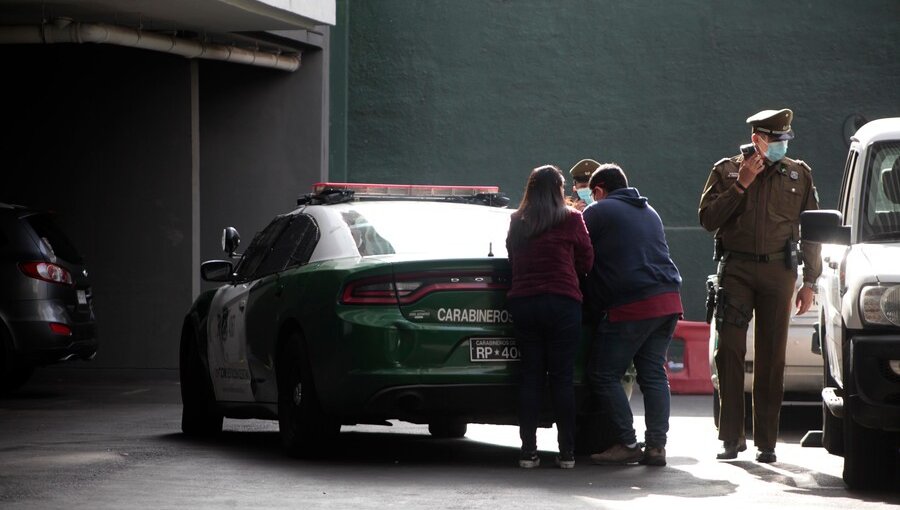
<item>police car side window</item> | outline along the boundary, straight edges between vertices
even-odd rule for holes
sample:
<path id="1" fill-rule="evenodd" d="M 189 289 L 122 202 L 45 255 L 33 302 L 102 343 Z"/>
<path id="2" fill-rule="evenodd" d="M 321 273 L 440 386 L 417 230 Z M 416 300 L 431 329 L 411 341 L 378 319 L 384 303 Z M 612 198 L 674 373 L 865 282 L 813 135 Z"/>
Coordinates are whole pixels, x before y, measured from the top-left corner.
<path id="1" fill-rule="evenodd" d="M 273 246 L 284 229 L 290 222 L 290 216 L 286 215 L 282 215 L 277 217 L 262 231 L 257 234 L 245 252 L 237 268 L 237 281 L 246 281 L 259 278 L 268 273 L 264 272 L 265 267 L 263 264 L 270 254 Z"/>
<path id="2" fill-rule="evenodd" d="M 318 228 L 311 218 L 302 214 L 297 214 L 289 217 L 289 221 L 272 245 L 268 255 L 257 270 L 259 277 L 281 271 L 291 267 L 295 267 L 307 263 L 318 238 Z"/>

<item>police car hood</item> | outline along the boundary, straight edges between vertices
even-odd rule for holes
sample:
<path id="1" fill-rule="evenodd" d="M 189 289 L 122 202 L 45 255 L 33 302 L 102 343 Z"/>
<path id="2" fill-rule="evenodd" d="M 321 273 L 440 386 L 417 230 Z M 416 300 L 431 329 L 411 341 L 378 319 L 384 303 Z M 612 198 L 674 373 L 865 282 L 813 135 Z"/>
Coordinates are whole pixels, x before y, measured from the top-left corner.
<path id="1" fill-rule="evenodd" d="M 622 201 L 636 207 L 642 208 L 648 206 L 648 199 L 640 195 L 639 191 L 635 188 L 630 187 L 626 188 L 621 188 L 610 193 L 607 197 L 609 199 L 613 199 Z"/>
<path id="2" fill-rule="evenodd" d="M 900 241 L 895 242 L 863 244 L 860 247 L 863 257 L 867 260 L 871 270 L 871 274 L 879 281 L 900 281 L 900 265 L 897 264 L 897 260 L 900 259 Z"/>

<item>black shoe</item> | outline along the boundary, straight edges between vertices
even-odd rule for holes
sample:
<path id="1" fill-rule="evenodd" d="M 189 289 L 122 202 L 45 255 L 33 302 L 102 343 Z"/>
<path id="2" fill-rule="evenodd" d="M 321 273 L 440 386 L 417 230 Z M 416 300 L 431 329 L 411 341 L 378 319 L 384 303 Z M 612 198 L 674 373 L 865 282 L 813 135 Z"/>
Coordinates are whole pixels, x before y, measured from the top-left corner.
<path id="1" fill-rule="evenodd" d="M 540 463 L 540 459 L 536 451 L 525 451 L 523 450 L 520 457 L 519 462 L 519 467 L 529 469 L 539 467 Z"/>
<path id="2" fill-rule="evenodd" d="M 717 459 L 722 460 L 728 460 L 737 458 L 738 453 L 746 450 L 747 449 L 745 440 L 737 440 L 733 441 L 723 441 L 723 448 L 716 456 Z"/>
<path id="3" fill-rule="evenodd" d="M 575 457 L 573 452 L 561 452 L 556 458 L 555 462 L 558 467 L 562 469 L 571 469 L 575 467 Z"/>
<path id="4" fill-rule="evenodd" d="M 774 450 L 759 450 L 756 456 L 756 461 L 760 463 L 773 463 L 777 461 L 777 458 Z"/>

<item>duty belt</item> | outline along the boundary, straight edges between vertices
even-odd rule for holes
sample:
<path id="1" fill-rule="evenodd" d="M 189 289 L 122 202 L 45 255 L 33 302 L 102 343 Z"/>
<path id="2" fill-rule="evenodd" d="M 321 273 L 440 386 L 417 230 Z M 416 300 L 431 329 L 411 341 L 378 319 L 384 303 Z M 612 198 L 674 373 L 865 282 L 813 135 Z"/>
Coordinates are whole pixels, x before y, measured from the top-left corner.
<path id="1" fill-rule="evenodd" d="M 741 260 L 765 263 L 771 261 L 784 259 L 785 255 L 783 251 L 776 252 L 768 254 L 757 254 L 725 250 L 725 259 Z"/>

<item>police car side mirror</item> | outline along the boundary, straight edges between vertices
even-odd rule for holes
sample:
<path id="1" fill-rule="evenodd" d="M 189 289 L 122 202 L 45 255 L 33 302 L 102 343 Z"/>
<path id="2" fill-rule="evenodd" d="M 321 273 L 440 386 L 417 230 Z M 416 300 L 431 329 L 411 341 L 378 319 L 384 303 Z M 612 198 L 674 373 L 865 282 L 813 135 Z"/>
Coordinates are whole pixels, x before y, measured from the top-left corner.
<path id="1" fill-rule="evenodd" d="M 202 263 L 200 269 L 201 277 L 204 281 L 215 282 L 230 282 L 233 278 L 233 266 L 230 261 L 222 260 L 210 260 Z"/>
<path id="2" fill-rule="evenodd" d="M 222 247 L 224 252 L 231 258 L 235 257 L 237 249 L 240 243 L 240 236 L 237 230 L 233 227 L 228 227 L 223 230 L 222 241 Z"/>
<path id="3" fill-rule="evenodd" d="M 806 241 L 829 244 L 850 245 L 850 226 L 844 226 L 842 215 L 838 210 L 814 210 L 802 212 L 800 219 L 800 237 L 802 241 Z"/>

